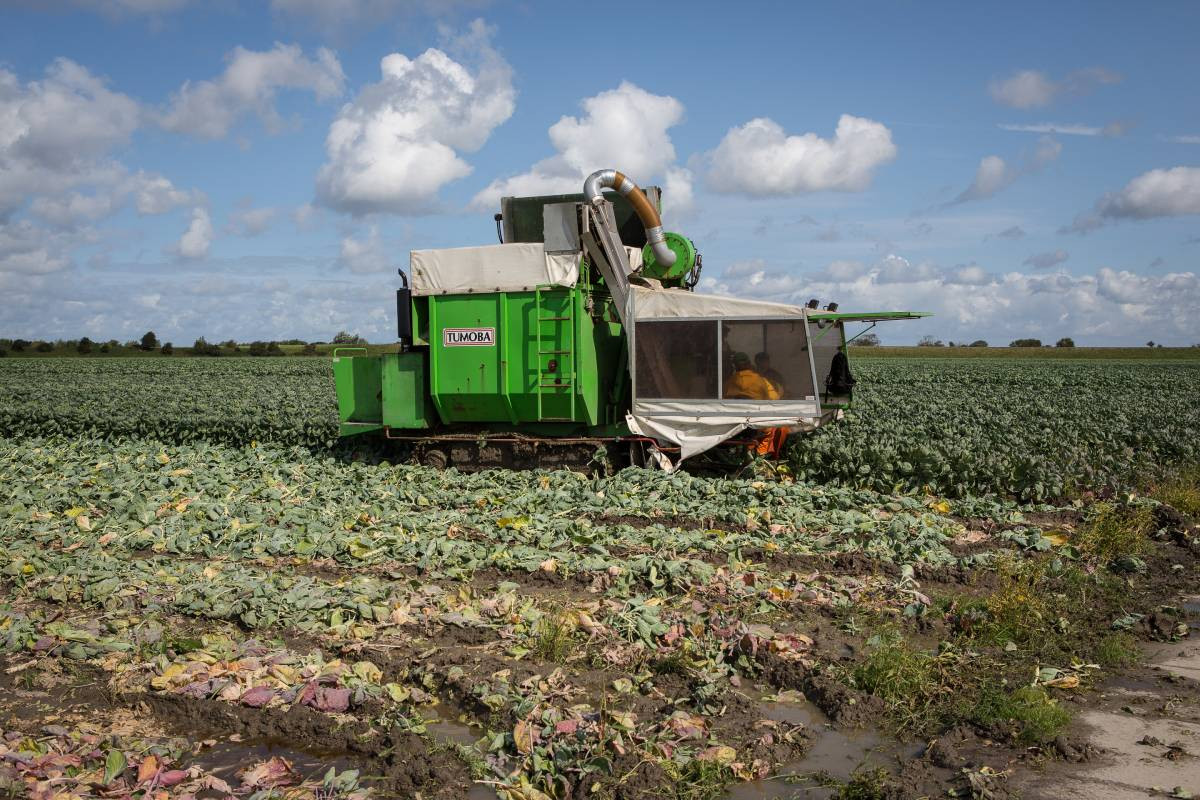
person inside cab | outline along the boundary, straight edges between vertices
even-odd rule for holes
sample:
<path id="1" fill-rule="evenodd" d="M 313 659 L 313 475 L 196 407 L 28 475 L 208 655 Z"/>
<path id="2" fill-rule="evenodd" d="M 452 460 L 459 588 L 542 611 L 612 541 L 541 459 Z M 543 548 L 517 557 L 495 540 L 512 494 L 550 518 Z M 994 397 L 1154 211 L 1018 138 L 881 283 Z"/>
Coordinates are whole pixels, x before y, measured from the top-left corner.
<path id="1" fill-rule="evenodd" d="M 772 368 L 769 354 L 765 352 L 760 352 L 755 355 L 754 360 L 756 371 L 764 378 L 771 383 L 780 398 L 786 397 L 786 388 L 782 374 L 773 368 Z"/>
<path id="2" fill-rule="evenodd" d="M 732 357 L 734 372 L 726 382 L 725 395 L 728 399 L 779 400 L 781 395 L 775 384 L 756 370 L 747 354 L 738 351 Z M 760 439 L 750 445 L 751 449 L 756 455 L 762 456 L 779 457 L 788 436 L 787 428 L 777 427 L 766 429 Z"/>
<path id="3" fill-rule="evenodd" d="M 730 399 L 777 400 L 780 396 L 775 386 L 755 369 L 748 355 L 743 352 L 735 352 L 732 358 L 734 372 L 726 382 L 725 389 L 725 398 Z"/>

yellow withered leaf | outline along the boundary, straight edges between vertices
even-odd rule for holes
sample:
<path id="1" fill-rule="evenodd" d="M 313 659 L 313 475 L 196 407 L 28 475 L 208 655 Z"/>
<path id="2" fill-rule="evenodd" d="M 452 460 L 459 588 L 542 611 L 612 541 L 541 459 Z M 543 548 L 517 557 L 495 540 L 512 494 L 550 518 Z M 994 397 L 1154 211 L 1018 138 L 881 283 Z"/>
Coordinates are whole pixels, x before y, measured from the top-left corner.
<path id="1" fill-rule="evenodd" d="M 164 670 L 162 674 L 151 679 L 151 685 L 155 688 L 160 689 L 167 689 L 171 684 L 174 679 L 180 676 L 184 673 L 185 668 L 182 663 L 175 662 L 167 666 Z"/>
<path id="2" fill-rule="evenodd" d="M 1080 684 L 1079 676 L 1075 674 L 1068 674 L 1045 682 L 1045 686 L 1062 689 L 1070 689 L 1077 688 Z"/>
<path id="3" fill-rule="evenodd" d="M 523 754 L 529 754 L 533 747 L 535 733 L 532 725 L 527 720 L 521 720 L 516 725 L 513 732 L 514 742 L 519 752 Z"/>

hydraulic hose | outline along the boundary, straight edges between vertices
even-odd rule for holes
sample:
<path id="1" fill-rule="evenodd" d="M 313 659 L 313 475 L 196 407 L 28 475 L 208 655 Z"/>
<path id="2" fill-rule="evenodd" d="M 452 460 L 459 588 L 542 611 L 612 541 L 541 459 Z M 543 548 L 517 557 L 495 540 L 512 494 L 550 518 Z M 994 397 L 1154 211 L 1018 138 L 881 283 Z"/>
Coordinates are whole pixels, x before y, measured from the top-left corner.
<path id="1" fill-rule="evenodd" d="M 594 172 L 586 178 L 584 186 L 584 195 L 591 204 L 598 206 L 603 200 L 603 189 L 611 188 L 627 198 L 644 226 L 648 243 L 651 247 L 656 261 L 664 267 L 672 267 L 676 260 L 676 254 L 667 246 L 660 215 L 636 183 L 620 172 L 613 169 L 605 169 Z"/>

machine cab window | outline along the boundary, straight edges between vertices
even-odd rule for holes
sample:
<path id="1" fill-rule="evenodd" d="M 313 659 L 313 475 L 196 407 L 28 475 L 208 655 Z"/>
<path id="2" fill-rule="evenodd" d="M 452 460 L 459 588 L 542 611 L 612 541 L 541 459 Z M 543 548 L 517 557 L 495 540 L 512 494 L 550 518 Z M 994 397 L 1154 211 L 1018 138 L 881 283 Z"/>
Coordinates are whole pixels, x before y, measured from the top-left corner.
<path id="1" fill-rule="evenodd" d="M 644 319 L 637 322 L 635 365 L 635 389 L 637 397 L 643 400 L 714 401 L 753 401 L 770 402 L 794 400 L 815 401 L 813 364 L 810 358 L 805 320 L 799 319 L 723 319 L 703 320 Z"/>
<path id="2" fill-rule="evenodd" d="M 809 356 L 806 326 L 803 319 L 784 320 L 726 320 L 721 323 L 722 373 L 722 398 L 729 400 L 814 400 L 812 363 Z"/>

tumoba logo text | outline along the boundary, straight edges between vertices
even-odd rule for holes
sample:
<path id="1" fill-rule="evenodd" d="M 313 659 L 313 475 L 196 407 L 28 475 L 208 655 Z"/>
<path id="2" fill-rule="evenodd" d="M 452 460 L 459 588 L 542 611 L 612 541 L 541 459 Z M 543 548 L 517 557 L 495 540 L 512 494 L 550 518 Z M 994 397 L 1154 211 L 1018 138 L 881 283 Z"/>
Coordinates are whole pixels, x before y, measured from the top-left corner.
<path id="1" fill-rule="evenodd" d="M 488 328 L 444 328 L 443 333 L 443 343 L 444 347 L 461 346 L 495 346 L 495 328 Z"/>

